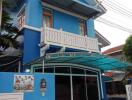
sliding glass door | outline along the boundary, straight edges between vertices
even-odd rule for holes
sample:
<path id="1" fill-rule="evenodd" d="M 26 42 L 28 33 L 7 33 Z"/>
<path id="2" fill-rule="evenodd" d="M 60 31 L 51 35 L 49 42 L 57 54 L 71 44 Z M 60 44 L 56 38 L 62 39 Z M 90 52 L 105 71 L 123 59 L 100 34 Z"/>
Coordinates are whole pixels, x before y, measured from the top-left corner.
<path id="1" fill-rule="evenodd" d="M 87 90 L 87 94 L 88 100 L 99 100 L 98 86 L 97 81 L 97 77 L 90 77 L 86 76 L 86 86 L 87 84 L 86 88 Z"/>
<path id="2" fill-rule="evenodd" d="M 55 85 L 56 83 L 55 88 L 55 94 L 56 92 L 55 96 L 55 100 L 71 100 L 71 89 L 70 80 L 70 76 L 66 76 L 56 75 L 55 78 Z"/>
<path id="3" fill-rule="evenodd" d="M 72 76 L 72 81 L 73 85 L 72 83 L 73 87 L 73 100 L 87 100 L 86 97 L 86 90 L 85 81 L 85 77 L 83 76 Z"/>

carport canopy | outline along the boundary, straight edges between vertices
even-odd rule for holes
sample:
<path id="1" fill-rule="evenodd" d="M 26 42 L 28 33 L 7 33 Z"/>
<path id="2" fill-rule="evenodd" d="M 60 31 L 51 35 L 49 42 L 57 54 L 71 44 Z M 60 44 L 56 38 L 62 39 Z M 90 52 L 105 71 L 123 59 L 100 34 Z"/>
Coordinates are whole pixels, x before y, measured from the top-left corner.
<path id="1" fill-rule="evenodd" d="M 131 66 L 132 66 L 132 64 L 126 62 L 122 62 L 119 60 L 114 58 L 110 58 L 104 55 L 97 53 L 81 52 L 62 52 L 58 53 L 50 53 L 46 54 L 46 55 L 34 60 L 35 61 L 31 61 L 30 63 L 25 64 L 25 66 L 32 66 L 36 64 L 42 64 L 43 59 L 45 63 L 46 64 L 55 63 L 72 64 L 76 64 L 90 67 L 99 69 L 104 71 L 108 70 L 119 69 L 125 68 Z"/>

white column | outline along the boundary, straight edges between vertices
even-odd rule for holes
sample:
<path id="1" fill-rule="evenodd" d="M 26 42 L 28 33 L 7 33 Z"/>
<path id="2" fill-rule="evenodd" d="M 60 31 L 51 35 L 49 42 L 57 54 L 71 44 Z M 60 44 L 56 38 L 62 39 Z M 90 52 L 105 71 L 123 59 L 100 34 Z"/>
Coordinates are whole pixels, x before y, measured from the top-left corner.
<path id="1" fill-rule="evenodd" d="M 3 0 L 0 0 L 0 30 L 1 32 L 1 27 L 2 15 L 2 4 Z"/>

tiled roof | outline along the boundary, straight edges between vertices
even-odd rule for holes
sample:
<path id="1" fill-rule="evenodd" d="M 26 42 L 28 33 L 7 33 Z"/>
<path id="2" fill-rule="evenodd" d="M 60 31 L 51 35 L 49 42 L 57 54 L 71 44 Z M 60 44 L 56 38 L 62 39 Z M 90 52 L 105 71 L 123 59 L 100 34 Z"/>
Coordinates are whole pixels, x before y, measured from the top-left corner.
<path id="1" fill-rule="evenodd" d="M 115 47 L 114 47 L 107 50 L 102 53 L 104 54 L 111 54 L 118 51 L 122 51 L 124 45 L 120 45 Z"/>

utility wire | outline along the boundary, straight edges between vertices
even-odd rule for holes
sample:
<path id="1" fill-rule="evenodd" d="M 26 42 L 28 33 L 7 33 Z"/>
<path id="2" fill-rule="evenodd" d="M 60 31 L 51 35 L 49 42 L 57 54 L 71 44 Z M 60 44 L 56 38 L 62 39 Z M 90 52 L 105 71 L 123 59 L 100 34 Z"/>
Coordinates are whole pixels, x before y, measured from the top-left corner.
<path id="1" fill-rule="evenodd" d="M 128 32 L 132 34 L 132 30 L 124 27 L 118 24 L 112 22 L 108 20 L 101 17 L 99 18 L 97 18 L 96 21 L 100 22 L 112 27 L 122 30 Z"/>
<path id="2" fill-rule="evenodd" d="M 17 61 L 21 59 L 19 58 L 17 59 L 16 59 L 12 61 L 5 64 L 1 64 L 0 67 L 9 65 L 16 62 Z"/>
<path id="3" fill-rule="evenodd" d="M 131 9 L 125 7 L 124 9 L 124 5 L 123 5 L 118 2 L 116 2 L 116 3 L 109 0 L 105 0 L 101 2 L 105 2 L 111 4 L 112 6 L 117 8 L 121 10 L 126 12 L 127 13 L 131 13 L 132 15 L 132 13 Z"/>
<path id="4" fill-rule="evenodd" d="M 116 2 L 117 3 L 113 2 L 112 2 L 109 0 L 105 1 L 107 0 L 103 0 L 101 3 L 106 6 L 108 7 L 115 12 L 119 14 L 129 18 L 132 19 L 132 12 L 128 9 L 126 9 L 122 7 L 119 5 L 118 4 L 120 3 Z M 127 32 L 132 33 L 132 30 L 124 27 L 120 25 L 110 21 L 106 19 L 99 17 L 101 18 L 97 18 L 96 21 L 100 22 L 112 27 L 122 30 Z"/>
<path id="5" fill-rule="evenodd" d="M 112 3 L 106 2 L 107 1 L 103 2 L 104 5 L 108 7 L 115 12 L 127 17 L 131 19 L 132 19 L 132 12 L 128 12 L 128 10 L 126 9 L 124 9 L 120 7 L 119 6 Z"/>
<path id="6" fill-rule="evenodd" d="M 127 6 L 123 5 L 120 3 L 114 0 L 113 1 L 113 2 L 109 0 L 106 0 L 113 3 L 119 7 L 130 13 L 132 13 L 132 9 L 128 8 Z M 124 7 L 126 8 L 123 8 Z"/>

